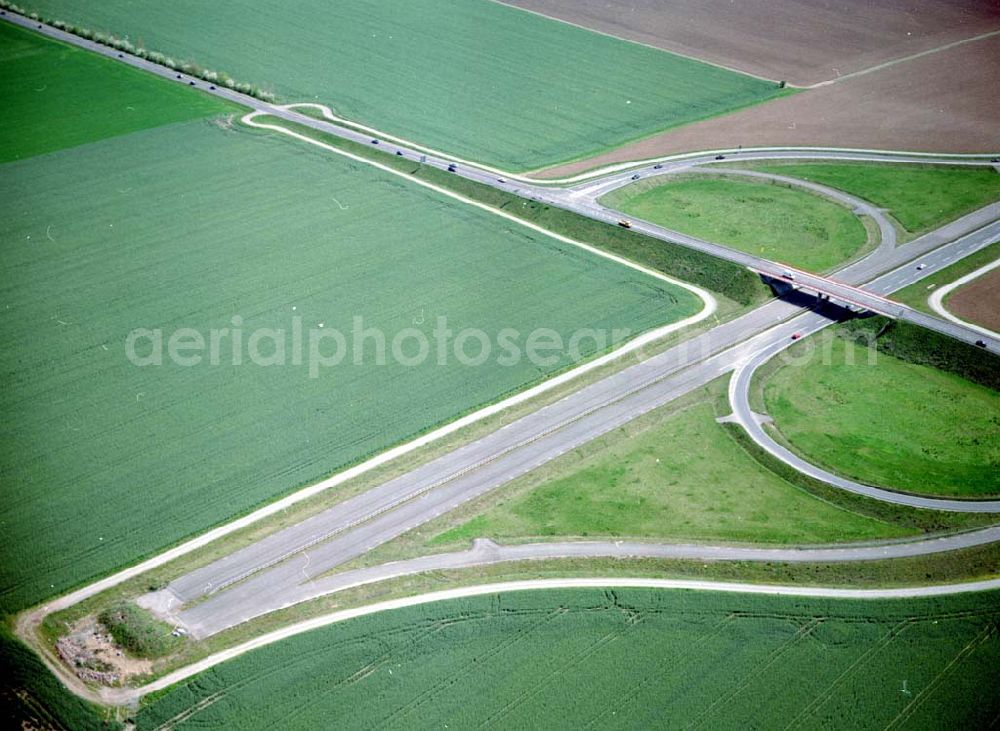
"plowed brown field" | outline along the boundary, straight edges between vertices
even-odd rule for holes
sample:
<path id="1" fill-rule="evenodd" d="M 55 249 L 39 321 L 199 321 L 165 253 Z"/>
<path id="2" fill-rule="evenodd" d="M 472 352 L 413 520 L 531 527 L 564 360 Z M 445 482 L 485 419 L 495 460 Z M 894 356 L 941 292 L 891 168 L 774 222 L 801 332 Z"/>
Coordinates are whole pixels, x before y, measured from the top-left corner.
<path id="1" fill-rule="evenodd" d="M 947 309 L 959 318 L 988 328 L 996 332 L 1000 332 L 1000 268 L 996 268 L 962 287 L 945 300 Z"/>
<path id="2" fill-rule="evenodd" d="M 784 0 L 780 3 L 768 0 L 544 0 L 501 0 L 502 2 L 599 31 L 776 80 L 785 79 L 791 84 L 806 86 L 1000 28 L 1000 4 L 992 0 L 877 0 Z"/>
<path id="3" fill-rule="evenodd" d="M 813 89 L 721 117 L 676 128 L 592 158 L 546 170 L 538 177 L 557 177 L 574 174 L 607 164 L 684 152 L 743 146 L 825 146 L 965 153 L 1000 151 L 1000 98 L 995 81 L 1000 77 L 1000 36 L 995 36 L 904 62 L 834 84 Z"/>

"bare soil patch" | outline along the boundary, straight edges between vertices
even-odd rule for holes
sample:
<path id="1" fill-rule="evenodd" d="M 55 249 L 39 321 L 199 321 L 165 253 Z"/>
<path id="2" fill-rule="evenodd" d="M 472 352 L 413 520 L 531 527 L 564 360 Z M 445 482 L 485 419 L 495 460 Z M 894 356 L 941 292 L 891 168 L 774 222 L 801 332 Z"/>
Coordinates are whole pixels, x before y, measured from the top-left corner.
<path id="1" fill-rule="evenodd" d="M 952 313 L 962 319 L 990 329 L 1000 333 L 1000 268 L 996 268 L 961 287 L 945 299 L 945 307 Z"/>
<path id="2" fill-rule="evenodd" d="M 152 661 L 133 658 L 116 645 L 113 639 L 107 631 L 92 615 L 75 623 L 66 635 L 57 642 L 57 651 L 60 657 L 81 680 L 105 685 L 114 686 L 123 684 L 133 678 L 148 675 L 152 669 Z"/>
<path id="3" fill-rule="evenodd" d="M 1000 35 L 909 61 L 839 83 L 810 90 L 721 117 L 673 129 L 592 158 L 538 172 L 538 177 L 558 177 L 580 173 L 604 165 L 683 152 L 743 146 L 821 146 L 963 153 L 1000 151 L 1000 99 L 995 82 L 1000 76 Z"/>
<path id="4" fill-rule="evenodd" d="M 768 78 L 806 86 L 1000 28 L 1000 3 L 980 0 L 878 0 L 784 0 L 780 3 L 768 0 L 564 0 L 501 0 L 502 2 L 603 32 Z"/>

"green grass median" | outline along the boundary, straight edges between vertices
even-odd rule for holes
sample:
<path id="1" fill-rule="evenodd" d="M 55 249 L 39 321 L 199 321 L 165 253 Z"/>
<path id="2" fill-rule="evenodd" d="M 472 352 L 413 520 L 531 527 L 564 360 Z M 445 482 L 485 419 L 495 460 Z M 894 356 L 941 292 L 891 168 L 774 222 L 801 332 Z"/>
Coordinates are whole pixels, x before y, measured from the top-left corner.
<path id="1" fill-rule="evenodd" d="M 705 240 L 726 245 L 757 256 L 818 272 L 825 271 L 856 256 L 865 247 L 868 237 L 865 226 L 851 211 L 839 204 L 810 192 L 768 182 L 725 177 L 689 176 L 644 181 L 624 187 L 605 196 L 601 202 L 626 214 Z"/>

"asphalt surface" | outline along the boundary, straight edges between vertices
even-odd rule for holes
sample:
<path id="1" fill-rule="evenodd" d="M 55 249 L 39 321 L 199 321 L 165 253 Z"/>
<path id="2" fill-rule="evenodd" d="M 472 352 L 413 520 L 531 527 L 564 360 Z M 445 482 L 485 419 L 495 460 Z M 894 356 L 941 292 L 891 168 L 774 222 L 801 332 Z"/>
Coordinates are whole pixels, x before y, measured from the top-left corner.
<path id="1" fill-rule="evenodd" d="M 722 374 L 783 349 L 791 334 L 831 324 L 822 313 L 799 314 L 807 301 L 794 292 L 790 301 L 776 301 L 573 394 L 507 427 L 175 581 L 153 600 L 173 611 L 187 603 L 180 621 L 212 631 L 301 600 L 296 595 L 317 587 L 313 578 Z M 984 336 L 958 324 L 911 310 L 883 297 L 998 239 L 1000 203 L 982 210 L 898 249 L 884 240 L 876 253 L 840 271 L 834 280 L 782 265 L 641 221 L 632 221 L 632 229 L 670 243 L 691 247 L 744 266 L 802 290 L 828 296 L 832 301 L 908 320 L 971 343 Z M 614 225 L 624 217 L 598 204 L 597 197 L 634 179 L 717 161 L 716 154 L 684 156 L 565 189 L 453 159 L 329 120 L 318 119 L 266 103 L 8 13 L 12 22 L 281 119 L 451 171 L 456 175 Z M 814 159 L 988 165 L 986 158 L 843 151 L 731 151 L 739 160 Z M 481 560 L 484 553 L 523 561 L 532 552 L 567 551 L 566 544 L 536 548 L 479 546 L 471 560 Z M 881 282 L 863 291 L 855 286 L 918 256 L 927 267 L 918 272 L 912 264 L 885 275 Z M 950 511 L 988 504 L 957 501 Z M 916 551 L 945 550 L 925 542 Z M 680 550 L 679 546 L 628 550 Z M 723 550 L 720 547 L 699 547 L 701 551 Z M 941 245 L 959 236 L 966 237 L 946 246 Z"/>
<path id="2" fill-rule="evenodd" d="M 751 383 L 757 369 L 791 345 L 793 340 L 776 340 L 737 368 L 730 383 L 730 403 L 737 421 L 747 430 L 753 440 L 772 455 L 804 474 L 843 490 L 885 502 L 911 507 L 944 511 L 992 513 L 1000 512 L 1000 500 L 961 500 L 914 495 L 867 485 L 838 476 L 808 462 L 774 440 L 760 422 L 749 403 Z M 946 249 L 971 252 L 1000 238 L 1000 223 L 994 223 L 984 229 L 962 238 L 927 258 L 925 263 L 948 260 Z M 870 282 L 865 286 L 873 291 L 888 294 L 906 285 L 913 278 L 907 276 L 914 268 L 905 264 L 902 269 L 897 269 Z M 833 323 L 820 313 L 810 313 L 797 319 L 802 336 L 816 333 Z"/>
<path id="3" fill-rule="evenodd" d="M 338 573 L 327 577 L 290 582 L 273 588 L 259 587 L 267 592 L 265 602 L 256 595 L 247 595 L 244 601 L 230 601 L 220 604 L 209 602 L 197 604 L 179 614 L 178 620 L 196 637 L 203 638 L 267 613 L 283 606 L 289 606 L 354 587 L 427 572 L 479 567 L 503 563 L 541 560 L 611 558 L 626 559 L 649 558 L 678 560 L 801 563 L 844 563 L 920 556 L 976 547 L 1000 541 L 1000 525 L 977 531 L 914 541 L 880 544 L 790 548 L 775 548 L 686 544 L 666 544 L 620 541 L 533 543 L 502 546 L 487 540 L 477 540 L 471 550 L 431 555 Z M 170 595 L 146 596 L 142 602 L 164 614 L 170 600 Z M 295 561 L 299 568 L 306 569 L 305 556 Z"/>
<path id="4" fill-rule="evenodd" d="M 816 159 L 991 166 L 990 158 L 949 155 L 904 154 L 883 152 L 835 151 L 816 152 L 799 150 L 745 151 L 687 156 L 617 173 L 568 189 L 554 188 L 540 183 L 502 171 L 449 158 L 409 144 L 379 136 L 379 132 L 365 131 L 331 121 L 318 119 L 279 105 L 275 105 L 184 74 L 144 59 L 92 42 L 5 10 L 3 19 L 165 78 L 184 84 L 266 114 L 365 145 L 378 146 L 389 154 L 400 155 L 510 193 L 565 209 L 590 218 L 615 225 L 624 215 L 600 205 L 595 200 L 609 191 L 640 179 L 676 172 L 682 168 L 728 160 Z M 972 344 L 983 337 L 980 332 L 957 323 L 926 315 L 872 294 L 846 286 L 842 282 L 799 270 L 645 222 L 632 221 L 632 229 L 670 243 L 684 245 L 736 263 L 775 279 L 791 274 L 796 287 L 828 296 L 837 302 L 908 320 Z M 324 109 L 322 105 L 304 105 Z"/>
<path id="5" fill-rule="evenodd" d="M 182 577 L 145 602 L 201 635 L 210 633 L 301 600 L 317 577 L 424 523 L 650 411 L 722 375 L 784 348 L 793 334 L 817 331 L 837 321 L 836 314 L 802 311 L 806 298 L 798 302 L 775 300 L 743 316 L 597 382 L 423 466 Z M 1000 239 L 1000 221 L 981 226 L 1000 212 L 989 206 L 948 225 L 946 233 L 934 232 L 906 245 L 906 255 L 895 249 L 880 256 L 872 255 L 842 270 L 838 275 L 848 281 L 863 281 L 882 271 L 874 286 L 887 293 L 911 284 Z M 1000 512 L 1000 502 L 945 501 L 944 509 L 971 512 Z M 937 246 L 920 259 L 926 266 L 920 271 L 911 263 L 895 269 L 895 262 Z M 943 236 L 972 231 L 949 244 L 940 245 Z M 893 502 L 917 497 L 888 492 Z M 705 558 L 715 549 L 705 546 Z"/>

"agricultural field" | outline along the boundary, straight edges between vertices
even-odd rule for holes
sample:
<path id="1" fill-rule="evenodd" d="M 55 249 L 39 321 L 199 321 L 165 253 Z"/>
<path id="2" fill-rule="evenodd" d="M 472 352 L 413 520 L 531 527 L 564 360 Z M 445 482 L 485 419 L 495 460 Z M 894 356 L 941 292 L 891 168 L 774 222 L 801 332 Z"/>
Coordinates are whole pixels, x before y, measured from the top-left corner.
<path id="1" fill-rule="evenodd" d="M 5 101 L 0 107 L 0 164 L 157 126 L 237 111 L 219 99 L 190 91 L 164 80 L 76 48 L 49 40 L 7 23 L 0 23 L 0 91 Z"/>
<path id="2" fill-rule="evenodd" d="M 532 169 L 587 155 L 672 127 L 755 104 L 784 93 L 777 84 L 521 12 L 488 0 L 425 0 L 408 4 L 364 0 L 338 4 L 334 18 L 323 0 L 305 0 L 290 13 L 286 6 L 237 0 L 214 6 L 195 0 L 137 6 L 129 0 L 32 0 L 24 4 L 47 17 L 122 36 L 178 59 L 193 62 L 273 90 L 284 101 L 316 101 L 328 104 L 341 116 L 458 156 L 514 170 Z"/>
<path id="3" fill-rule="evenodd" d="M 883 0 L 877 4 L 861 0 L 839 0 L 835 5 L 823 0 L 782 0 L 780 22 L 776 22 L 772 0 L 701 0 L 696 3 L 652 0 L 500 0 L 508 4 L 621 37 L 773 79 L 787 79 L 789 83 L 804 86 L 829 81 L 866 68 L 1000 28 L 1000 11 L 995 5 L 974 0 L 951 0 L 945 3 L 915 2 L 908 0 Z"/>
<path id="4" fill-rule="evenodd" d="M 996 416 L 1000 411 L 1000 393 L 934 367 L 907 362 L 880 352 L 872 366 L 867 350 L 843 338 L 830 338 L 821 354 L 818 350 L 805 366 L 790 363 L 776 371 L 764 382 L 764 400 L 778 432 L 794 449 L 816 464 L 862 482 L 918 493 L 979 497 L 1000 494 L 1000 425 Z M 808 341 L 794 347 L 801 349 L 817 347 Z"/>
<path id="5" fill-rule="evenodd" d="M 888 210 L 901 227 L 912 236 L 931 230 L 974 210 L 1000 200 L 1000 173 L 990 167 L 971 167 L 899 164 L 829 163 L 757 163 L 746 166 L 750 169 L 793 177 L 818 183 L 850 193 Z"/>
<path id="6" fill-rule="evenodd" d="M 435 355 L 418 366 L 390 358 L 376 367 L 378 344 L 368 340 L 341 365 L 310 377 L 307 358 L 296 367 L 292 341 L 297 317 L 306 337 L 321 324 L 352 337 L 354 317 L 392 336 L 418 325 L 429 340 L 440 316 L 456 334 L 469 326 L 492 333 L 550 328 L 563 337 L 581 327 L 637 333 L 698 312 L 702 301 L 684 290 L 382 173 L 263 134 L 227 129 L 215 119 L 164 126 L 0 166 L 4 298 L 3 410 L 4 526 L 0 594 L 5 610 L 24 606 L 175 542 L 572 365 L 565 353 L 542 367 L 522 358 L 513 366 L 492 359 L 475 368 L 451 358 L 440 368 Z M 196 329 L 208 341 L 212 331 L 230 330 L 214 366 L 207 351 L 200 365 L 187 368 L 163 356 L 163 366 L 136 366 L 126 356 L 125 340 L 135 328 L 161 329 L 164 340 L 179 327 Z M 262 327 L 287 332 L 285 366 L 236 365 L 232 350 L 239 330 L 246 361 L 250 334 Z M 584 341 L 581 354 L 596 354 L 598 344 Z M 136 354 L 151 355 L 154 346 L 141 343 Z M 125 509 L 141 494 L 143 510 Z M 258 348 L 267 355 L 274 346 L 268 338 Z"/>
<path id="7" fill-rule="evenodd" d="M 977 324 L 995 331 L 1000 331 L 1000 269 L 995 268 L 964 285 L 947 295 L 943 303 L 946 309 L 966 321 Z"/>
<path id="8" fill-rule="evenodd" d="M 555 166 L 538 173 L 538 177 L 555 178 L 577 174 L 611 164 L 701 150 L 730 150 L 762 146 L 806 146 L 963 153 L 990 153 L 1000 150 L 1000 125 L 996 124 L 998 109 L 995 80 L 1000 74 L 1000 36 L 995 35 L 852 77 L 719 117 L 668 130 L 589 158 Z"/>
<path id="9" fill-rule="evenodd" d="M 781 478 L 753 460 L 716 420 L 717 412 L 707 392 L 684 409 L 665 407 L 648 418 L 544 467 L 545 476 L 536 486 L 524 480 L 499 494 L 462 509 L 460 515 L 481 514 L 434 537 L 428 550 L 440 550 L 440 545 L 468 546 L 474 538 L 487 537 L 503 543 L 532 539 L 549 540 L 554 537 L 659 539 L 677 542 L 722 542 L 776 544 L 828 543 L 893 538 L 913 533 L 909 529 L 849 511 L 818 499 Z"/>
<path id="10" fill-rule="evenodd" d="M 137 714 L 138 729 L 170 728 L 299 729 L 335 726 L 394 728 L 579 727 L 649 728 L 672 724 L 725 728 L 769 727 L 791 724 L 806 728 L 884 728 L 894 722 L 909 727 L 983 727 L 1000 712 L 1000 701 L 988 679 L 1000 658 L 996 593 L 917 600 L 860 601 L 637 589 L 579 590 L 510 593 L 426 604 L 350 620 L 283 641 L 218 666 L 152 699 Z"/>
<path id="11" fill-rule="evenodd" d="M 856 256 L 866 246 L 868 235 L 862 222 L 846 207 L 813 193 L 783 185 L 731 177 L 705 177 L 700 176 L 675 176 L 631 184 L 610 193 L 601 200 L 603 204 L 628 214 L 701 239 L 730 246 L 739 250 L 816 272 L 825 271 Z"/>

